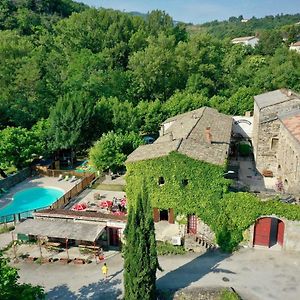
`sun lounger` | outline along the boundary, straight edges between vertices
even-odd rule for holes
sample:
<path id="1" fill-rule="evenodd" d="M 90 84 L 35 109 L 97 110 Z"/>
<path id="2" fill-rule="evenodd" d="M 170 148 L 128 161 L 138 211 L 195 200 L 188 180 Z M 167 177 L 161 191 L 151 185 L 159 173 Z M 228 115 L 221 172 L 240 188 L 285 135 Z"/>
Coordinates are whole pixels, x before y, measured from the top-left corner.
<path id="1" fill-rule="evenodd" d="M 77 180 L 76 176 L 72 176 L 71 180 L 69 181 L 73 182 Z"/>
<path id="2" fill-rule="evenodd" d="M 65 181 L 69 181 L 70 178 L 69 175 L 66 175 L 65 177 Z"/>
<path id="3" fill-rule="evenodd" d="M 63 180 L 63 175 L 61 173 L 58 178 L 58 182 L 59 181 Z"/>

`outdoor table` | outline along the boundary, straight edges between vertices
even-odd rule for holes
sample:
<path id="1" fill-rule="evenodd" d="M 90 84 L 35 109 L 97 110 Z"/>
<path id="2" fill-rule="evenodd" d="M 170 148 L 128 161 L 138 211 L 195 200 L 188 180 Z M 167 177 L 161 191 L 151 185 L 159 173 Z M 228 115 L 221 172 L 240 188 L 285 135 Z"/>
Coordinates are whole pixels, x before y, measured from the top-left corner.
<path id="1" fill-rule="evenodd" d="M 59 242 L 47 242 L 45 246 L 48 247 L 57 247 L 61 246 L 61 243 Z"/>

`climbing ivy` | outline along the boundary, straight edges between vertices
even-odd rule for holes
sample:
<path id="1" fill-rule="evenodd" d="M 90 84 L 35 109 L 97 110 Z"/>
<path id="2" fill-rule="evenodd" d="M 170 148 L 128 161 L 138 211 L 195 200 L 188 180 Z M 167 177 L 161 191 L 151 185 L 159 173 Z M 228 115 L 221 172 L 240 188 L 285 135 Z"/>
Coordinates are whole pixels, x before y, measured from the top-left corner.
<path id="1" fill-rule="evenodd" d="M 127 163 L 127 172 L 126 179 L 127 183 L 126 190 L 127 196 L 131 205 L 135 205 L 129 200 L 137 198 L 137 194 L 138 188 L 143 181 L 147 188 L 152 206 L 162 209 L 174 208 L 175 214 L 185 214 L 183 215 L 195 214 L 207 224 L 215 233 L 217 242 L 223 250 L 230 251 L 234 250 L 243 238 L 243 232 L 259 217 L 265 215 L 274 215 L 292 220 L 300 220 L 300 207 L 287 204 L 276 201 L 262 201 L 254 195 L 247 193 L 234 193 L 227 191 L 231 181 L 224 179 L 225 166 L 218 166 L 201 161 L 195 160 L 177 152 L 172 152 L 167 156 L 149 160 Z M 159 177 L 163 178 L 163 184 L 159 184 Z"/>

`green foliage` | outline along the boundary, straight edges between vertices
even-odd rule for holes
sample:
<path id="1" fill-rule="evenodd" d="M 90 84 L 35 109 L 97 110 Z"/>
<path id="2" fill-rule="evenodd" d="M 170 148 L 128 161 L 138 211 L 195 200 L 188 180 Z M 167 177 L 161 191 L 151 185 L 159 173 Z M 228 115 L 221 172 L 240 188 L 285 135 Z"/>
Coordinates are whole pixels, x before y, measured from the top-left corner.
<path id="1" fill-rule="evenodd" d="M 263 202 L 253 195 L 248 193 L 234 193 L 228 192 L 229 181 L 223 178 L 224 168 L 220 166 L 212 165 L 208 163 L 189 158 L 177 152 L 173 152 L 167 156 L 155 159 L 127 164 L 127 171 L 126 180 L 127 182 L 126 191 L 129 201 L 137 197 L 136 187 L 141 186 L 142 180 L 148 191 L 152 206 L 162 209 L 166 209 L 173 208 L 176 214 L 180 215 L 182 214 L 186 215 L 195 214 L 205 222 L 215 233 L 217 242 L 224 251 L 233 251 L 243 239 L 243 232 L 261 216 L 274 214 L 279 217 L 283 217 L 292 220 L 300 220 L 300 207 L 296 206 L 292 206 L 276 201 L 271 201 Z M 164 185 L 159 185 L 158 182 L 159 177 L 163 177 L 165 182 Z M 187 178 L 188 184 L 184 187 L 181 182 Z"/>
<path id="2" fill-rule="evenodd" d="M 128 300 L 135 299 L 143 299 L 147 300 L 156 299 L 156 270 L 160 268 L 159 265 L 157 255 L 155 235 L 154 224 L 152 214 L 152 209 L 145 185 L 141 185 L 141 189 L 137 193 L 134 206 L 131 205 L 129 209 L 128 219 L 125 231 L 124 260 L 124 277 L 125 295 L 124 299 Z"/>
<path id="3" fill-rule="evenodd" d="M 157 251 L 158 255 L 182 255 L 186 253 L 186 252 L 183 246 L 177 246 L 173 245 L 168 242 L 158 242 L 157 245 Z"/>
<path id="4" fill-rule="evenodd" d="M 15 226 L 4 226 L 6 225 L 0 227 L 0 234 L 4 233 L 9 232 L 15 229 Z"/>
<path id="5" fill-rule="evenodd" d="M 18 127 L 8 127 L 0 131 L 0 167 L 5 168 L 14 167 L 21 168 L 25 166 L 36 156 L 44 154 L 45 148 L 45 143 L 43 142 L 43 138 L 39 136 L 38 131 L 32 130 L 31 131 L 24 128 Z"/>
<path id="6" fill-rule="evenodd" d="M 55 107 L 51 112 L 49 119 L 49 136 L 51 137 L 52 147 L 53 150 L 66 149 L 72 149 L 76 148 L 80 145 L 89 145 L 93 132 L 89 131 L 94 112 L 93 108 L 95 104 L 82 93 L 77 93 L 75 94 L 67 94 L 59 99 Z"/>
<path id="7" fill-rule="evenodd" d="M 242 114 L 252 108 L 252 95 L 284 87 L 300 92 L 300 64 L 299 55 L 288 50 L 289 41 L 295 41 L 300 32 L 300 26 L 296 25 L 300 15 L 268 17 L 261 19 L 252 18 L 248 23 L 240 23 L 241 16 L 225 22 L 214 22 L 201 26 L 199 33 L 188 35 L 184 23 L 175 23 L 166 12 L 157 10 L 150 12 L 143 18 L 108 9 L 89 9 L 85 5 L 68 0 L 25 0 L 19 1 L 1 0 L 0 8 L 0 130 L 9 127 L 20 127 L 35 130 L 39 126 L 43 145 L 48 153 L 66 148 L 84 152 L 104 133 L 111 131 L 124 134 L 131 131 L 142 134 L 158 132 L 161 122 L 167 118 L 205 105 L 214 107 L 220 111 L 230 114 Z M 255 34 L 258 29 L 261 40 L 260 46 L 255 49 L 229 44 L 229 37 L 247 34 Z M 281 43 L 281 36 L 288 39 L 285 45 Z M 36 125 L 41 120 L 43 125 Z"/>
<path id="8" fill-rule="evenodd" d="M 233 291 L 231 291 L 227 289 L 223 289 L 221 292 L 221 294 L 219 298 L 217 299 L 220 300 L 239 300 L 241 299 L 238 294 L 237 294 Z"/>
<path id="9" fill-rule="evenodd" d="M 16 269 L 8 265 L 8 261 L 2 257 L 2 254 L 0 254 L 0 298 L 4 300 L 8 300 L 23 299 L 27 300 L 44 299 L 45 297 L 44 292 L 42 287 L 38 286 L 33 286 L 30 284 L 22 284 L 18 283 L 19 276 Z"/>
<path id="10" fill-rule="evenodd" d="M 128 155 L 136 148 L 143 143 L 142 139 L 140 138 L 138 134 L 133 133 L 123 134 L 119 134 L 111 132 L 106 133 L 108 134 L 103 134 L 100 140 L 90 149 L 89 156 L 90 161 L 97 170 L 102 171 L 110 169 L 114 172 L 123 167 L 124 169 L 124 163 Z"/>
<path id="11" fill-rule="evenodd" d="M 232 17 L 227 21 L 220 21 L 222 22 L 215 21 L 206 23 L 201 25 L 200 29 L 206 29 L 206 31 L 214 36 L 222 39 L 227 37 L 229 38 L 233 38 L 241 36 L 248 36 L 253 35 L 257 32 L 265 30 L 280 29 L 286 25 L 290 25 L 294 24 L 299 21 L 300 17 L 299 13 L 292 15 L 284 14 L 274 16 L 270 15 L 259 19 L 254 17 L 252 17 L 249 21 L 245 23 L 241 23 L 242 15 L 238 18 Z"/>

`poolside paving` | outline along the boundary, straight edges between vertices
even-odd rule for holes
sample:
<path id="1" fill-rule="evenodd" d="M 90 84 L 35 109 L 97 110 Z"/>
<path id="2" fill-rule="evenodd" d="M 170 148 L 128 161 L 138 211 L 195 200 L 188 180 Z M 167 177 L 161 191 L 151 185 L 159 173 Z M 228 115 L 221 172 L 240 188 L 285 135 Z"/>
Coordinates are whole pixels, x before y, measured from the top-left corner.
<path id="1" fill-rule="evenodd" d="M 53 187 L 62 189 L 66 192 L 70 190 L 73 187 L 79 182 L 79 179 L 75 181 L 71 182 L 70 180 L 66 181 L 67 180 L 60 180 L 56 177 L 36 176 L 35 177 L 31 177 L 16 185 L 9 190 L 9 192 L 1 196 L 0 197 L 0 209 L 7 205 L 8 204 L 13 200 L 13 195 L 18 192 L 28 188 L 37 187 Z"/>

